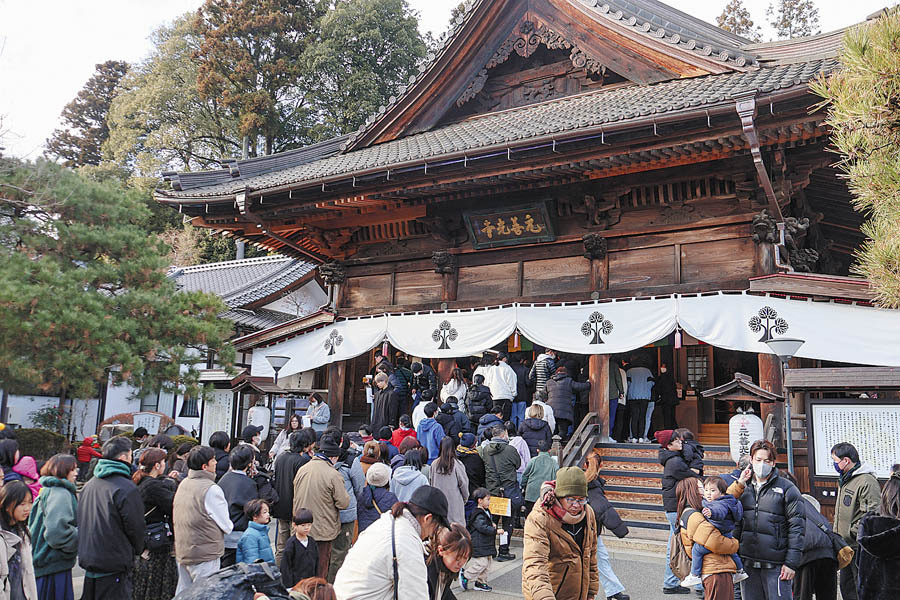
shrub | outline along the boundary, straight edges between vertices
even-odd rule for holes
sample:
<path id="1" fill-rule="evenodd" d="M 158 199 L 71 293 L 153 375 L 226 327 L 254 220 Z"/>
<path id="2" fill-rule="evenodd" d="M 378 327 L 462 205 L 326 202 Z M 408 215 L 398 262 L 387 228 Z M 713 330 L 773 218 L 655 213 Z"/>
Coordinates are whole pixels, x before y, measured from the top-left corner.
<path id="1" fill-rule="evenodd" d="M 59 453 L 71 453 L 71 446 L 63 435 L 45 429 L 31 428 L 22 428 L 15 431 L 20 451 L 23 456 L 27 455 L 32 456 L 37 460 L 41 461 L 49 459 L 52 456 Z"/>
<path id="2" fill-rule="evenodd" d="M 193 437 L 186 435 L 177 435 L 172 438 L 174 442 L 176 450 L 182 443 L 190 443 L 194 445 L 199 445 L 199 440 Z"/>

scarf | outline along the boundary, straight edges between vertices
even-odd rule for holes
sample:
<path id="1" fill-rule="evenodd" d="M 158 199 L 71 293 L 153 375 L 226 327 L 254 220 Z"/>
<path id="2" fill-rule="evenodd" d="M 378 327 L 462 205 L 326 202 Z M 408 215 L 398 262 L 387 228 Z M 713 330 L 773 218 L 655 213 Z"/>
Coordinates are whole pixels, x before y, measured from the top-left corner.
<path id="1" fill-rule="evenodd" d="M 555 494 L 556 481 L 547 481 L 542 484 L 540 500 L 541 504 L 545 509 L 548 514 L 560 522 L 571 525 L 579 523 L 585 518 L 587 506 L 578 515 L 573 515 L 563 508 Z"/>
<path id="2" fill-rule="evenodd" d="M 459 446 L 457 449 L 457 453 L 460 454 L 474 454 L 479 455 L 479 453 L 477 449 L 473 447 L 474 448 L 471 448 L 463 446 Z"/>

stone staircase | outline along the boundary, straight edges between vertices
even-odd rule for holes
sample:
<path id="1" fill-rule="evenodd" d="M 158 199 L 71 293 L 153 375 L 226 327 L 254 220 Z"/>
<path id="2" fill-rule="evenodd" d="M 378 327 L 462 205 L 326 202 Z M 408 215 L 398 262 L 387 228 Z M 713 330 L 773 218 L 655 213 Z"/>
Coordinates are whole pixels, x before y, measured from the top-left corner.
<path id="1" fill-rule="evenodd" d="M 606 481 L 605 494 L 630 529 L 629 539 L 663 540 L 667 539 L 669 527 L 662 501 L 661 479 L 663 468 L 658 461 L 658 444 L 649 444 L 606 443 L 597 445 L 603 461 L 601 475 Z M 734 468 L 728 445 L 705 445 L 704 475 L 731 473 Z"/>

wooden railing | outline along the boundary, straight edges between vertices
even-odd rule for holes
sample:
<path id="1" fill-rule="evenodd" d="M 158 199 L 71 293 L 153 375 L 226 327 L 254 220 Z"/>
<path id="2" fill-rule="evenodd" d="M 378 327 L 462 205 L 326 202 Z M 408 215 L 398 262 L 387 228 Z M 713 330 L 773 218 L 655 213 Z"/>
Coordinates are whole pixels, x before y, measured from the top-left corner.
<path id="1" fill-rule="evenodd" d="M 589 412 L 575 430 L 567 444 L 558 455 L 560 467 L 581 466 L 588 455 L 601 440 L 600 424 L 597 413 Z"/>

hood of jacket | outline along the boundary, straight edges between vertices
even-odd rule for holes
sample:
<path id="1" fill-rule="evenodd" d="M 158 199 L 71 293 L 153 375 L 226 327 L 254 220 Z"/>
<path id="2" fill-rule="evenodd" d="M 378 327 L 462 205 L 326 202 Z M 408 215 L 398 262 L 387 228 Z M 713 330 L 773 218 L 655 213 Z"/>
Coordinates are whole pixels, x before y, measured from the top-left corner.
<path id="1" fill-rule="evenodd" d="M 15 472 L 36 481 L 40 478 L 37 468 L 36 460 L 30 456 L 22 456 L 19 461 L 13 468 Z"/>
<path id="2" fill-rule="evenodd" d="M 425 438 L 430 434 L 437 431 L 442 439 L 444 436 L 444 432 L 442 426 L 433 418 L 424 418 L 419 424 L 419 428 L 423 434 L 422 437 Z"/>
<path id="3" fill-rule="evenodd" d="M 543 353 L 542 353 L 538 355 L 539 356 L 535 359 L 535 363 L 551 358 L 549 354 Z"/>
<path id="4" fill-rule="evenodd" d="M 549 427 L 546 422 L 542 419 L 532 418 L 526 418 L 523 422 L 525 428 L 535 431 L 539 431 L 545 427 L 545 426 Z"/>
<path id="5" fill-rule="evenodd" d="M 560 381 L 571 377 L 568 373 L 556 372 L 558 373 L 553 374 L 551 378 L 552 379 L 556 381 Z"/>
<path id="6" fill-rule="evenodd" d="M 861 521 L 858 540 L 862 548 L 867 552 L 883 560 L 895 560 L 900 559 L 900 520 L 875 514 L 869 514 Z"/>
<path id="7" fill-rule="evenodd" d="M 94 470 L 94 476 L 100 478 L 104 478 L 116 475 L 120 475 L 130 478 L 132 474 L 130 466 L 126 463 L 121 461 L 109 459 L 99 459 Z"/>
<path id="8" fill-rule="evenodd" d="M 502 420 L 492 413 L 489 413 L 482 416 L 479 420 L 479 426 L 482 427 L 494 426 L 494 425 L 498 424 L 502 425 L 503 424 Z"/>
<path id="9" fill-rule="evenodd" d="M 59 487 L 67 490 L 74 494 L 76 493 L 77 486 L 67 479 L 62 479 L 51 476 L 42 476 L 39 480 L 40 485 L 45 488 Z"/>
<path id="10" fill-rule="evenodd" d="M 398 467 L 393 473 L 393 477 L 397 482 L 398 484 L 404 486 L 412 484 L 418 477 L 422 475 L 421 471 L 412 466 L 403 465 Z"/>
<path id="11" fill-rule="evenodd" d="M 659 464 L 665 466 L 666 462 L 675 457 L 679 457 L 684 461 L 683 457 L 679 451 L 672 451 L 665 448 L 660 448 L 658 455 L 659 460 Z"/>
<path id="12" fill-rule="evenodd" d="M 85 437 L 81 444 L 83 446 L 91 447 L 94 443 L 94 438 L 92 437 Z"/>
<path id="13" fill-rule="evenodd" d="M 509 444 L 507 440 L 498 438 L 492 438 L 489 443 L 485 447 L 485 452 L 490 455 L 496 455 L 502 452 Z"/>
<path id="14" fill-rule="evenodd" d="M 440 406 L 440 412 L 450 415 L 454 414 L 458 410 L 456 405 L 454 403 L 446 402 Z"/>

